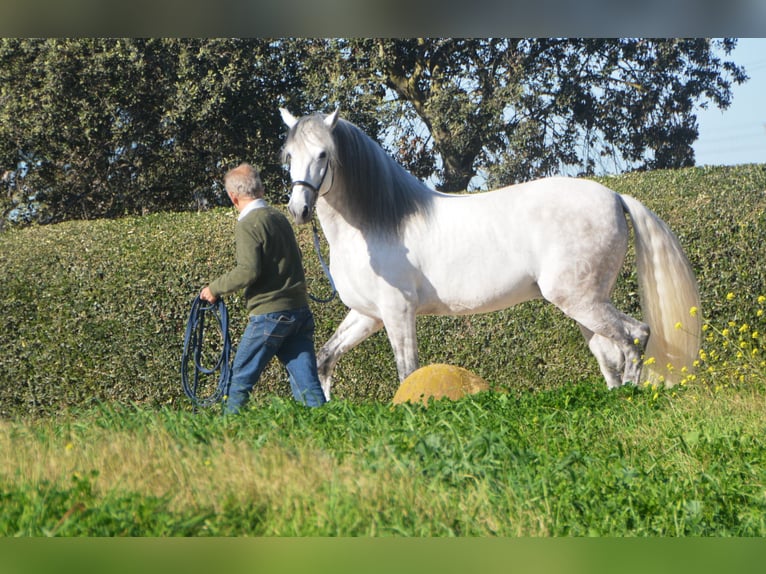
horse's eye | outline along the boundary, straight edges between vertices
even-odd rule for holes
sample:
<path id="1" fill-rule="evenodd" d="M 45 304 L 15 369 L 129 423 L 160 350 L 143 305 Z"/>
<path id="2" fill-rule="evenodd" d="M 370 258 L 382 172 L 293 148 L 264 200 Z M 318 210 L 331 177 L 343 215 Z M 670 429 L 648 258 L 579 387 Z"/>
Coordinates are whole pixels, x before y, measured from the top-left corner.
<path id="1" fill-rule="evenodd" d="M 318 156 L 319 159 L 322 160 L 326 159 L 327 158 L 327 154 L 325 151 L 321 151 Z"/>

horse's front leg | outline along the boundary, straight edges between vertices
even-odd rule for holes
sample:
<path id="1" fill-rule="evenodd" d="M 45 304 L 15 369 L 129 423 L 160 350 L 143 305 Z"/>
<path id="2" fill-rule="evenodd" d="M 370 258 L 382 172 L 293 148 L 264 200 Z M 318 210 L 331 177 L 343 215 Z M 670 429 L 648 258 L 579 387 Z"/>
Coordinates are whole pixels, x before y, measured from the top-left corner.
<path id="1" fill-rule="evenodd" d="M 341 356 L 382 328 L 383 324 L 381 320 L 360 313 L 352 309 L 341 323 L 334 333 L 317 354 L 318 374 L 323 391 L 327 400 L 330 399 L 333 372 L 337 363 Z"/>
<path id="2" fill-rule="evenodd" d="M 409 306 L 397 312 L 385 315 L 383 319 L 388 337 L 394 352 L 400 382 L 419 367 L 416 328 L 416 316 L 413 308 Z"/>

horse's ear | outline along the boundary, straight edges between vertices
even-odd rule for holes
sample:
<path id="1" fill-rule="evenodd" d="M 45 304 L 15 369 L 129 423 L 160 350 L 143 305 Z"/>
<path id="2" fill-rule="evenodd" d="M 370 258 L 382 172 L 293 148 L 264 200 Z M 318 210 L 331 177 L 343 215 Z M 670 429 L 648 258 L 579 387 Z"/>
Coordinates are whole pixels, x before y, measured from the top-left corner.
<path id="1" fill-rule="evenodd" d="M 292 128 L 298 121 L 298 119 L 290 113 L 287 109 L 283 108 L 279 108 L 282 118 L 284 122 L 288 127 L 288 128 Z"/>
<path id="2" fill-rule="evenodd" d="M 326 126 L 330 129 L 334 128 L 338 118 L 339 110 L 337 107 L 333 112 L 325 117 L 324 122 Z"/>

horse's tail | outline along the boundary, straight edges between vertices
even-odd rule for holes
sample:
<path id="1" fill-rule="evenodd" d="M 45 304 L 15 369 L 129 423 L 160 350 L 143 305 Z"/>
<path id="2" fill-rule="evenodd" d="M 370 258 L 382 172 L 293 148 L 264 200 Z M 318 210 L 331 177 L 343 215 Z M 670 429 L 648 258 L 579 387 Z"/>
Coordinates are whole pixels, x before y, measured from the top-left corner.
<path id="1" fill-rule="evenodd" d="M 695 275 L 677 237 L 659 217 L 631 196 L 621 196 L 622 202 L 632 221 L 634 231 L 639 289 L 644 320 L 650 327 L 650 336 L 645 353 L 646 358 L 643 379 L 655 383 L 664 382 L 668 387 L 677 383 L 684 377 L 683 370 L 691 370 L 699 352 L 701 337 L 701 324 L 700 299 Z"/>

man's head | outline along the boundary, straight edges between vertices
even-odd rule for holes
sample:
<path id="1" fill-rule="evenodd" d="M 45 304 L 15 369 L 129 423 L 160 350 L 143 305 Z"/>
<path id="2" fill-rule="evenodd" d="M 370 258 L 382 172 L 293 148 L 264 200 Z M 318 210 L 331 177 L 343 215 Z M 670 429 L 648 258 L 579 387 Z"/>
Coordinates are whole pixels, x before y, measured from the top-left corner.
<path id="1" fill-rule="evenodd" d="M 232 201 L 236 206 L 240 200 L 250 200 L 264 197 L 265 189 L 258 171 L 251 165 L 247 163 L 243 163 L 238 166 L 228 171 L 224 177 L 224 186 Z"/>

